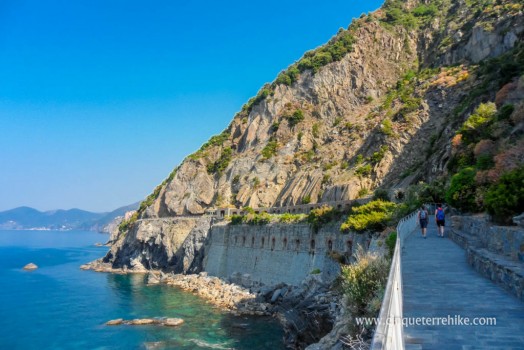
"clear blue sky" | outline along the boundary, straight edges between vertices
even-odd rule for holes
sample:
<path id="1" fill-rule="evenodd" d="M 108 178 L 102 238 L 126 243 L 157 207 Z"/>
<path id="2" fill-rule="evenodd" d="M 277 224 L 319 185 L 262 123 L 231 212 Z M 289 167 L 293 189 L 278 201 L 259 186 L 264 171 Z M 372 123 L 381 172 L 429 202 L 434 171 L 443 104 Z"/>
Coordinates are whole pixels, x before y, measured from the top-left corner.
<path id="1" fill-rule="evenodd" d="M 195 150 L 212 135 L 222 131 L 245 101 L 256 93 L 263 83 L 272 81 L 280 71 L 301 57 L 303 53 L 324 43 L 342 27 L 347 27 L 353 17 L 377 9 L 383 1 L 308 1 L 223 1 L 45 0 L 0 0 L 0 210 L 26 205 L 42 210 L 75 207 L 95 211 L 106 211 L 143 199 L 188 154 Z"/>

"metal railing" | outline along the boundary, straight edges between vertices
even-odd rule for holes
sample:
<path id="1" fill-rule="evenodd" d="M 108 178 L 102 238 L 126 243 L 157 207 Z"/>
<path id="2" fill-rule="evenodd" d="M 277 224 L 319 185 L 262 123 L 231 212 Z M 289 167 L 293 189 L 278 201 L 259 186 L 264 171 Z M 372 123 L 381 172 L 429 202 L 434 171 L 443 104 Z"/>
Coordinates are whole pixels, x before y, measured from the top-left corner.
<path id="1" fill-rule="evenodd" d="M 401 350 L 405 349 L 402 324 L 403 308 L 402 273 L 401 254 L 402 248 L 406 239 L 415 229 L 418 223 L 418 209 L 400 220 L 397 226 L 397 240 L 392 260 L 384 297 L 375 331 L 371 345 L 371 350 L 381 350 L 385 349 L 390 350 Z M 425 205 L 431 213 L 432 204 Z"/>

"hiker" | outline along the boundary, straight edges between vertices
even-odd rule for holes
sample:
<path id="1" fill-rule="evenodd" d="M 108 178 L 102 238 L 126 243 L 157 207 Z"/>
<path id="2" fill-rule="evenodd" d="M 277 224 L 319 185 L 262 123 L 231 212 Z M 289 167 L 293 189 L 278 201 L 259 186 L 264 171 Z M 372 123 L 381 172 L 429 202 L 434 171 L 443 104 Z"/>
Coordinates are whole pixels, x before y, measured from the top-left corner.
<path id="1" fill-rule="evenodd" d="M 423 238 L 426 239 L 426 234 L 428 222 L 428 212 L 425 206 L 422 206 L 418 213 L 419 224 L 421 229 L 422 235 Z"/>
<path id="2" fill-rule="evenodd" d="M 443 210 L 442 205 L 443 204 L 439 203 L 437 204 L 437 208 L 435 211 L 435 218 L 438 229 L 437 233 L 439 237 L 444 237 L 445 217 L 444 208 Z"/>

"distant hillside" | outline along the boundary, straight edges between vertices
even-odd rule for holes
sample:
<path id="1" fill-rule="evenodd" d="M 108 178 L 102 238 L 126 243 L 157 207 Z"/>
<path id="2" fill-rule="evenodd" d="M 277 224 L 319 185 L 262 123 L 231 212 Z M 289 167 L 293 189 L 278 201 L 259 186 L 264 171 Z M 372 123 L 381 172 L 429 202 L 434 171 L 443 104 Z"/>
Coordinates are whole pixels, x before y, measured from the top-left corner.
<path id="1" fill-rule="evenodd" d="M 137 202 L 132 204 L 118 208 L 108 213 L 103 214 L 103 216 L 99 218 L 94 221 L 87 222 L 79 228 L 91 231 L 105 232 L 110 233 L 113 226 L 117 226 L 123 218 L 126 212 L 137 210 L 139 206 L 139 202 Z M 118 221 L 116 225 L 114 224 L 115 220 Z"/>
<path id="2" fill-rule="evenodd" d="M 32 229 L 72 230 L 77 229 L 97 231 L 101 231 L 117 217 L 124 215 L 126 211 L 134 210 L 138 207 L 137 203 L 122 207 L 108 213 L 95 213 L 78 209 L 46 211 L 42 212 L 30 207 L 20 207 L 5 211 L 0 212 L 0 230 L 13 229 L 13 230 Z"/>

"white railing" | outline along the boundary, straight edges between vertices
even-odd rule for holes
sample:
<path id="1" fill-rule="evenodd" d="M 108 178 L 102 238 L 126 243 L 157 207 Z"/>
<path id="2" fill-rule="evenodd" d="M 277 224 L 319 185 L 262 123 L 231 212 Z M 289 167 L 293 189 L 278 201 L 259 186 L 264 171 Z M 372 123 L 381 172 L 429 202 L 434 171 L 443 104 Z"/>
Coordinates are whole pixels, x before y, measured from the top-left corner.
<path id="1" fill-rule="evenodd" d="M 402 324 L 403 310 L 402 273 L 401 254 L 402 248 L 407 237 L 414 231 L 417 226 L 418 210 L 400 220 L 397 226 L 397 240 L 393 256 L 384 297 L 379 316 L 379 321 L 376 327 L 371 346 L 371 350 L 405 350 Z"/>

